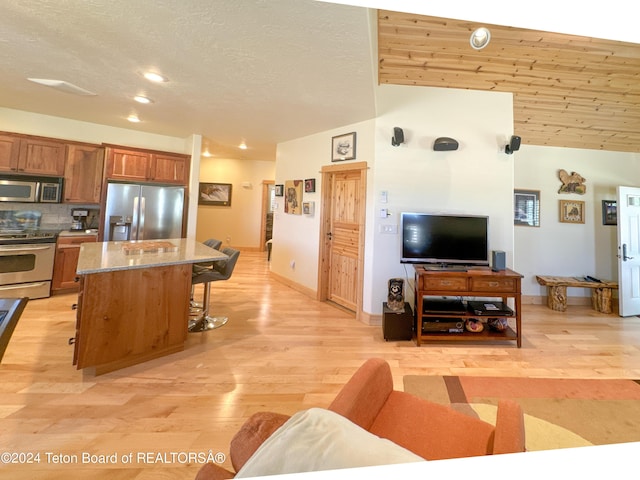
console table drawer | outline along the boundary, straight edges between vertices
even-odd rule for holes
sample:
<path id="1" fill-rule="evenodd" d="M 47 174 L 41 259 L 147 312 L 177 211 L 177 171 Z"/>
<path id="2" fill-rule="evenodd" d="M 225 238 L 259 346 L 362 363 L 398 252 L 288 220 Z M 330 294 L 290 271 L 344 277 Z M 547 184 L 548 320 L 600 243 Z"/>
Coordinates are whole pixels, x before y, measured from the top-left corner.
<path id="1" fill-rule="evenodd" d="M 497 293 L 502 292 L 516 292 L 516 279 L 512 278 L 472 278 L 470 279 L 471 283 L 471 291 L 495 292 Z"/>
<path id="2" fill-rule="evenodd" d="M 464 291 L 468 289 L 467 280 L 468 279 L 460 277 L 444 278 L 440 277 L 432 278 L 424 278 L 424 284 L 423 288 L 428 290 L 447 291 Z"/>

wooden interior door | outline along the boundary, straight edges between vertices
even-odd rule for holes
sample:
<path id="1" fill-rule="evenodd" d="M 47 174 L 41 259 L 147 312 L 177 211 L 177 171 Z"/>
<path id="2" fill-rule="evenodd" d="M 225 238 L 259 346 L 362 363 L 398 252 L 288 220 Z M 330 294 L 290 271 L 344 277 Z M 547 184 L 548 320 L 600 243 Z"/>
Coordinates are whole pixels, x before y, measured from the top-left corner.
<path id="1" fill-rule="evenodd" d="M 363 262 L 364 248 L 366 181 L 366 163 L 355 163 L 323 168 L 321 238 L 319 293 L 319 299 L 333 302 L 354 312 L 359 316 L 362 310 Z"/>

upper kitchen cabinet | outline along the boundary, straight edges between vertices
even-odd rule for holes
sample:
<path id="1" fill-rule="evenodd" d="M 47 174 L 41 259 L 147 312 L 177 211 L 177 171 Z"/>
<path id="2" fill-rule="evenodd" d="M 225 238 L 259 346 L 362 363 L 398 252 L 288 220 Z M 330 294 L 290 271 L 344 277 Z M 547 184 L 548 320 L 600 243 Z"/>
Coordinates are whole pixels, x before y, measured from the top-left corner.
<path id="1" fill-rule="evenodd" d="M 8 134 L 2 133 L 0 137 L 0 172 L 43 175 L 60 176 L 64 175 L 64 170 L 66 151 L 66 146 L 64 142 L 43 138 Z"/>
<path id="2" fill-rule="evenodd" d="M 65 203 L 96 204 L 100 203 L 101 190 L 103 177 L 104 157 L 104 148 L 96 145 L 76 144 L 68 144 L 67 151 L 67 156 L 64 174 L 64 193 L 63 198 Z"/>
<path id="3" fill-rule="evenodd" d="M 148 180 L 151 160 L 149 153 L 142 151 L 138 151 L 120 148 L 107 147 L 107 164 L 105 172 L 105 177 L 109 179 L 115 179 L 139 181 L 144 181 Z"/>
<path id="4" fill-rule="evenodd" d="M 139 181 L 150 181 L 186 185 L 188 180 L 190 156 L 171 153 L 139 150 L 117 147 L 107 147 L 106 179 L 113 179 Z"/>
<path id="5" fill-rule="evenodd" d="M 182 185 L 186 185 L 188 181 L 190 157 L 186 155 L 168 154 L 155 153 L 151 155 L 151 176 L 153 180 L 165 183 L 174 183 Z"/>
<path id="6" fill-rule="evenodd" d="M 0 133 L 0 171 L 7 172 L 15 171 L 17 167 L 20 150 L 20 137 L 8 134 Z"/>

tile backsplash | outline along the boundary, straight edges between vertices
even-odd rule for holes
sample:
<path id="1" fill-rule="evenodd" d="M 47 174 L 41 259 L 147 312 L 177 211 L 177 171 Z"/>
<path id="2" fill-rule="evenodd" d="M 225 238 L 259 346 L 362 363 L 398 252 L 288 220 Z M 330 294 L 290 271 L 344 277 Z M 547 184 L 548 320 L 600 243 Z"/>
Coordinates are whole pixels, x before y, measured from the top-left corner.
<path id="1" fill-rule="evenodd" d="M 71 215 L 71 210 L 78 208 L 85 208 L 89 210 L 89 215 L 87 219 L 87 228 L 99 228 L 99 209 L 94 205 L 87 206 L 72 204 L 24 203 L 16 203 L 8 202 L 0 204 L 0 226 L 2 223 L 3 219 L 8 221 L 11 217 L 16 218 L 21 223 L 32 222 L 39 215 L 39 227 L 43 229 L 60 229 L 62 230 L 70 228 L 73 219 Z M 29 225 L 22 228 L 36 228 L 33 226 Z"/>

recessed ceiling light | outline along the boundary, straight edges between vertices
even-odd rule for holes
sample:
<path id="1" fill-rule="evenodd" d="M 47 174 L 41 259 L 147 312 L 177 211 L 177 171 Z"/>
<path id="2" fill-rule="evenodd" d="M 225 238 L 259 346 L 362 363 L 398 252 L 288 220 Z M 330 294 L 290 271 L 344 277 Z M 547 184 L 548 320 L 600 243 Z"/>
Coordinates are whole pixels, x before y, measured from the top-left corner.
<path id="1" fill-rule="evenodd" d="M 61 80 L 49 79 L 31 78 L 27 78 L 29 81 L 53 88 L 60 91 L 71 94 L 89 96 L 94 96 L 98 94 L 87 90 L 65 81 Z"/>
<path id="2" fill-rule="evenodd" d="M 207 157 L 211 157 L 213 156 L 207 147 L 202 153 L 202 156 Z"/>
<path id="3" fill-rule="evenodd" d="M 134 123 L 139 123 L 140 121 L 139 117 L 135 114 L 132 114 L 127 117 L 127 119 L 128 121 Z"/>
<path id="4" fill-rule="evenodd" d="M 134 100 L 139 103 L 144 104 L 149 104 L 154 102 L 149 98 L 143 95 L 136 95 L 135 97 L 134 95 Z"/>
<path id="5" fill-rule="evenodd" d="M 244 141 L 237 147 L 243 150 L 246 150 L 247 148 L 247 146 L 245 142 Z"/>
<path id="6" fill-rule="evenodd" d="M 148 80 L 157 83 L 161 83 L 169 81 L 166 77 L 158 73 L 149 71 L 144 73 L 144 77 Z"/>
<path id="7" fill-rule="evenodd" d="M 480 27 L 473 32 L 470 37 L 470 46 L 476 50 L 480 50 L 486 47 L 490 43 L 491 35 L 489 29 L 484 27 Z"/>

